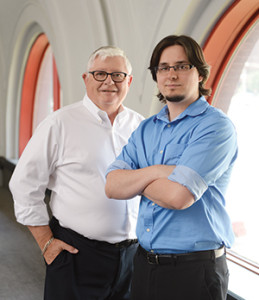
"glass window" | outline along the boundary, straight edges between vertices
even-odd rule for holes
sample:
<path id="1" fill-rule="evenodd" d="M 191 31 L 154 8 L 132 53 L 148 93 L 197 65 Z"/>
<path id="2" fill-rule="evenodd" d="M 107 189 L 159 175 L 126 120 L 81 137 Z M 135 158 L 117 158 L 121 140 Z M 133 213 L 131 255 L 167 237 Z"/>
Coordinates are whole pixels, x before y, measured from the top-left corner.
<path id="1" fill-rule="evenodd" d="M 33 132 L 39 123 L 49 114 L 54 110 L 53 87 L 53 56 L 52 51 L 50 45 L 46 51 L 43 58 L 40 68 L 37 82 L 34 102 L 33 117 L 33 126 L 32 130 Z"/>
<path id="2" fill-rule="evenodd" d="M 258 215 L 259 207 L 259 198 L 257 189 L 258 185 L 259 153 L 259 144 L 258 140 L 259 122 L 258 114 L 259 110 L 259 26 L 258 21 L 250 30 L 234 54 L 230 63 L 222 78 L 220 86 L 215 96 L 214 105 L 225 111 L 232 120 L 236 127 L 238 137 L 239 153 L 238 158 L 234 167 L 231 180 L 226 197 L 227 208 L 232 220 L 233 227 L 236 239 L 234 246 L 230 249 L 242 258 L 252 262 L 255 266 L 259 267 L 259 233 L 258 235 L 259 221 Z"/>

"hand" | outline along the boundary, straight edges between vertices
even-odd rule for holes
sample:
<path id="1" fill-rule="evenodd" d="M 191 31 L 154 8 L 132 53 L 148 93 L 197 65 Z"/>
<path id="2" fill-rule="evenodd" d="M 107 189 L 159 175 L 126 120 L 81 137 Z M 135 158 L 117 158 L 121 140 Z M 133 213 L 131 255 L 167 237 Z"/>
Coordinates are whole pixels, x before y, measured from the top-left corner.
<path id="1" fill-rule="evenodd" d="M 64 250 L 65 250 L 71 253 L 72 254 L 77 254 L 79 250 L 70 245 L 58 239 L 54 239 L 47 249 L 44 255 L 44 258 L 46 262 L 48 265 L 52 263 L 57 256 Z"/>

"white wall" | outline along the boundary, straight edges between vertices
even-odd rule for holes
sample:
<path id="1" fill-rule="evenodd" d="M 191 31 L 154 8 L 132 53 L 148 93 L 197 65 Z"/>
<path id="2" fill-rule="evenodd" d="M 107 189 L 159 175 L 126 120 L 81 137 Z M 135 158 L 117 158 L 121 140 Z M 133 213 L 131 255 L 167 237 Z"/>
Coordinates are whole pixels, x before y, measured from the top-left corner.
<path id="1" fill-rule="evenodd" d="M 21 81 L 27 54 L 36 35 L 41 32 L 45 32 L 51 44 L 55 56 L 64 99 L 63 106 L 79 100 L 83 97 L 85 91 L 81 75 L 85 70 L 86 63 L 90 54 L 98 47 L 109 44 L 116 45 L 124 49 L 132 63 L 134 79 L 131 90 L 125 102 L 127 106 L 136 110 L 146 116 L 157 112 L 161 106 L 154 96 L 156 92 L 155 85 L 147 69 L 150 57 L 154 47 L 164 36 L 171 34 L 184 34 L 191 35 L 202 45 L 218 18 L 233 1 L 227 0 L 122 0 L 0 0 L 0 155 L 10 158 L 17 158 L 18 148 L 18 128 L 21 85 Z"/>

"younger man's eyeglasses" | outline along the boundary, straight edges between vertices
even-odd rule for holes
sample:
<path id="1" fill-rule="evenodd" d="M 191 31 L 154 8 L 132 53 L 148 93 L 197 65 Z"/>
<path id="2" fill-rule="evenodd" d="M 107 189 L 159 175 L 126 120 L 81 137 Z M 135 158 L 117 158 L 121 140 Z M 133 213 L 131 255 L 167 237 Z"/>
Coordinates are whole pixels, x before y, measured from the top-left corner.
<path id="1" fill-rule="evenodd" d="M 167 74 L 169 73 L 171 68 L 173 68 L 175 72 L 179 73 L 183 73 L 190 70 L 191 69 L 195 67 L 194 65 L 190 64 L 181 64 L 172 66 L 166 65 L 161 65 L 154 68 L 156 72 L 163 75 L 163 74 Z"/>

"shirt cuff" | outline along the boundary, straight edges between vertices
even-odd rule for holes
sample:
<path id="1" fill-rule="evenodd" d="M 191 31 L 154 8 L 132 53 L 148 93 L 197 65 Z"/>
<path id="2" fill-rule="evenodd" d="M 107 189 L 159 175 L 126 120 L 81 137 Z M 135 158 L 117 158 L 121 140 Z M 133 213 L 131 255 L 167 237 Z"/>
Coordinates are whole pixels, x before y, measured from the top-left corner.
<path id="1" fill-rule="evenodd" d="M 132 169 L 125 161 L 119 160 L 117 160 L 113 162 L 108 168 L 106 172 L 105 177 L 112 171 L 119 169 L 129 170 L 133 170 Z"/>
<path id="2" fill-rule="evenodd" d="M 49 224 L 49 217 L 46 205 L 38 206 L 24 207 L 20 205 L 15 201 L 14 200 L 15 217 L 16 215 L 17 222 L 27 226 L 44 226 Z"/>
<path id="3" fill-rule="evenodd" d="M 201 197 L 207 189 L 208 187 L 206 183 L 200 175 L 192 169 L 189 169 L 191 168 L 185 166 L 179 165 L 174 170 L 169 176 L 168 179 L 172 181 L 176 182 L 188 188 L 190 192 L 194 195 L 195 199 L 195 201 L 201 198 Z"/>

